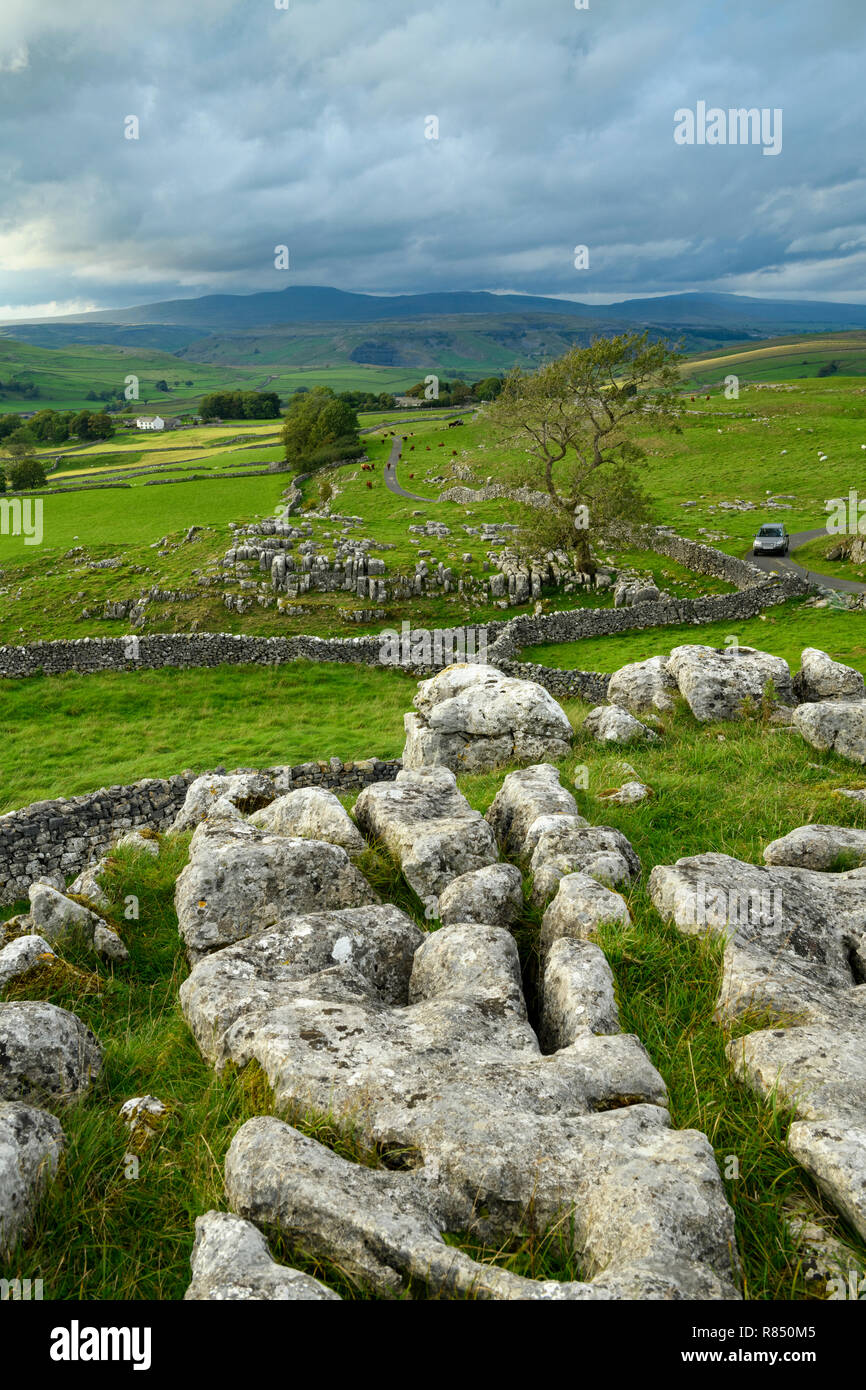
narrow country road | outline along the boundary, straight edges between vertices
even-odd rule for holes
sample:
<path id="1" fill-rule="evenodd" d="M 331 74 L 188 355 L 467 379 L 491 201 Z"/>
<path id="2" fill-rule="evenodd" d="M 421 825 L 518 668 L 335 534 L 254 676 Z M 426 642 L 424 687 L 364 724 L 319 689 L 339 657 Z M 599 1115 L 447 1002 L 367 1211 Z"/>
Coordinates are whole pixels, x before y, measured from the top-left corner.
<path id="1" fill-rule="evenodd" d="M 845 592 L 866 593 L 866 583 L 838 578 L 807 569 L 785 556 L 755 556 L 750 550 L 747 554 L 747 558 L 758 567 L 766 571 L 777 570 L 791 571 L 823 587 Z M 827 535 L 826 526 L 790 534 L 790 550 L 794 551 L 812 540 Z"/>
<path id="2" fill-rule="evenodd" d="M 436 500 L 425 497 L 406 491 L 398 482 L 396 472 L 396 466 L 401 454 L 403 441 L 401 436 L 395 435 L 392 442 L 391 452 L 385 466 L 384 478 L 387 488 L 393 493 L 406 499 L 432 502 Z"/>

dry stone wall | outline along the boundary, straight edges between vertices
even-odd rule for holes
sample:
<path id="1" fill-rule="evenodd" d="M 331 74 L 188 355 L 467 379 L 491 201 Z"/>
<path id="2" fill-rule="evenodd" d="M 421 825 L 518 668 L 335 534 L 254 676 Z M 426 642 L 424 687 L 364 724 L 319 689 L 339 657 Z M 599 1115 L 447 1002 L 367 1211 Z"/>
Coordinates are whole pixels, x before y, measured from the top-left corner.
<path id="1" fill-rule="evenodd" d="M 40 801 L 0 816 L 0 903 L 9 904 L 26 895 L 30 883 L 44 874 L 74 875 L 113 843 L 124 832 L 136 828 L 168 829 L 184 802 L 189 785 L 202 773 L 189 771 L 164 779 L 145 779 L 130 785 L 111 786 L 85 795 Z M 400 759 L 384 760 L 372 758 L 346 763 L 333 756 L 327 761 L 267 769 L 280 794 L 302 787 L 315 786 L 337 791 L 359 790 L 374 782 L 392 781 L 401 767 Z"/>

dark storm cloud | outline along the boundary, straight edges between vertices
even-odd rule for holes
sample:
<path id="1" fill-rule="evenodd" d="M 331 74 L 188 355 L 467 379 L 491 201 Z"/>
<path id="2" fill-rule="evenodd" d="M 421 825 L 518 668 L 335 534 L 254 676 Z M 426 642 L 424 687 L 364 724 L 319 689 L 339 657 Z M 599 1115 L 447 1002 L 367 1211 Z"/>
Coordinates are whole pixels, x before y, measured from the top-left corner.
<path id="1" fill-rule="evenodd" d="M 696 6 L 692 0 L 590 0 L 589 10 L 576 10 L 571 0 L 444 0 L 425 8 L 395 0 L 290 0 L 284 11 L 268 0 L 155 0 L 127 7 L 112 0 L 5 0 L 0 21 L 0 179 L 0 313 L 38 305 L 46 312 L 210 292 L 281 288 L 291 282 L 390 292 L 456 288 L 507 289 L 590 298 L 703 288 L 864 299 L 866 177 L 861 161 L 863 10 L 860 0 L 737 0 Z M 783 109 L 783 151 L 767 158 L 758 146 L 678 146 L 673 139 L 675 110 L 707 106 Z M 290 272 L 273 268 L 277 244 L 290 247 Z M 573 247 L 590 247 L 590 270 L 574 269 Z M 124 139 L 124 117 L 140 119 L 140 139 Z M 439 117 L 439 141 L 424 139 L 428 115 Z"/>

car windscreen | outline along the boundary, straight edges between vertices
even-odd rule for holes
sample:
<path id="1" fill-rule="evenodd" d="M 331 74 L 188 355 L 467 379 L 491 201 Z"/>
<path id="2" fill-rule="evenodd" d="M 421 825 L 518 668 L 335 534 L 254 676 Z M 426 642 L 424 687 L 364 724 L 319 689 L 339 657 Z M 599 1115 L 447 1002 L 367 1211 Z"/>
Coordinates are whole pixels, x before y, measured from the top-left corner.
<path id="1" fill-rule="evenodd" d="M 782 533 L 782 527 L 777 525 L 771 525 L 767 526 L 762 526 L 759 531 L 759 536 L 780 536 Z"/>

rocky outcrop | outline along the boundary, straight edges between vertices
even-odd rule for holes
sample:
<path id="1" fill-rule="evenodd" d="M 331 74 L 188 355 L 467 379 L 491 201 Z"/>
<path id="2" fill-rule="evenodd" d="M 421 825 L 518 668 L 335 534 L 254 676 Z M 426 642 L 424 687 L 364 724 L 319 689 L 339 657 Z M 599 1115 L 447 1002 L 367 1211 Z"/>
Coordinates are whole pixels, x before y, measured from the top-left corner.
<path id="1" fill-rule="evenodd" d="M 227 1007 L 220 956 L 239 967 L 256 950 L 285 973 L 286 942 L 258 937 L 197 964 L 183 988 L 184 1011 L 209 1055 L 240 1064 L 253 1057 L 264 1067 L 280 1110 L 301 1102 L 349 1118 L 369 1144 L 403 1151 L 404 1172 L 375 1171 L 344 1162 L 274 1118 L 250 1121 L 236 1136 L 225 1166 L 228 1198 L 240 1216 L 276 1223 L 299 1245 L 335 1259 L 348 1273 L 392 1294 L 403 1288 L 410 1270 L 432 1290 L 452 1294 L 469 1283 L 484 1297 L 518 1297 L 500 1271 L 479 1268 L 443 1244 L 436 1233 L 472 1226 L 481 1239 L 497 1239 L 531 1219 L 540 1230 L 574 1207 L 576 1248 L 587 1271 L 588 1288 L 559 1285 L 547 1297 L 736 1297 L 731 1264 L 732 1222 L 709 1145 L 702 1135 L 670 1129 L 663 1083 L 636 1039 L 581 1030 L 570 1045 L 544 1057 L 526 1018 L 516 947 L 508 931 L 474 924 L 443 926 L 415 948 L 408 980 L 394 967 L 393 935 L 402 914 L 382 908 L 368 910 L 362 933 L 369 956 L 363 972 L 316 951 L 317 919 L 304 919 L 306 960 L 297 962 L 297 975 L 325 957 L 329 965 L 268 993 L 255 968 L 236 975 Z M 550 1001 L 550 1028 L 575 1029 L 579 973 L 573 969 L 570 989 Z M 401 1000 L 391 1004 L 374 981 L 378 931 L 387 928 L 384 978 Z M 588 974 L 587 1017 L 600 1021 L 598 968 Z M 406 946 L 416 929 L 403 918 Z M 327 946 L 338 927 L 327 917 Z"/>
<path id="2" fill-rule="evenodd" d="M 785 661 L 768 653 L 741 646 L 729 649 L 716 649 L 706 646 L 693 645 L 674 648 L 666 663 L 666 671 L 672 676 L 696 719 L 702 722 L 733 720 L 741 717 L 744 700 L 760 704 L 771 682 L 775 700 L 782 705 L 792 705 L 795 700 L 790 671 Z"/>
<path id="3" fill-rule="evenodd" d="M 565 757 L 571 749 L 572 729 L 564 712 L 548 692 L 536 684 L 506 676 L 493 667 L 467 664 L 448 667 L 430 680 L 421 683 L 413 702 L 418 712 L 403 717 L 407 738 L 403 754 L 403 768 L 415 769 L 427 766 L 443 766 L 462 772 L 489 770 L 511 762 Z"/>
<path id="4" fill-rule="evenodd" d="M 788 1148 L 861 1235 L 866 1235 L 866 984 L 866 869 L 830 874 L 794 867 L 758 867 L 713 852 L 654 868 L 650 880 L 650 893 L 661 915 L 689 934 L 717 934 L 725 939 L 723 982 L 717 1011 L 731 1020 L 753 1011 L 771 1015 L 776 1024 L 746 1034 L 727 1045 L 734 1073 L 767 1100 L 783 1100 L 798 1116 L 788 1133 Z"/>
<path id="5" fill-rule="evenodd" d="M 192 961 L 207 953 L 306 912 L 376 903 L 376 895 L 342 848 L 322 842 L 269 834 L 245 822 L 204 820 L 191 839 L 189 861 L 177 879 L 175 900 L 179 928 Z"/>
<path id="6" fill-rule="evenodd" d="M 861 764 L 866 763 L 866 700 L 850 701 L 832 699 L 800 705 L 795 711 L 793 718 L 794 725 L 808 744 L 821 751 L 833 751 L 843 758 Z"/>
<path id="7" fill-rule="evenodd" d="M 806 648 L 801 653 L 801 667 L 794 677 L 793 686 L 796 697 L 801 702 L 818 702 L 826 700 L 839 700 L 852 701 L 863 700 L 866 695 L 863 675 L 853 668 L 833 660 L 822 649 Z"/>
<path id="8" fill-rule="evenodd" d="M 420 770 L 404 770 L 399 773 L 394 783 L 375 784 L 362 792 L 353 809 L 357 823 L 370 839 L 380 841 L 399 862 L 406 879 L 421 900 L 430 916 L 438 916 L 438 897 L 451 881 L 471 871 L 496 863 L 498 856 L 493 834 L 479 812 L 473 810 L 457 788 L 455 775 L 445 767 L 433 767 Z"/>

